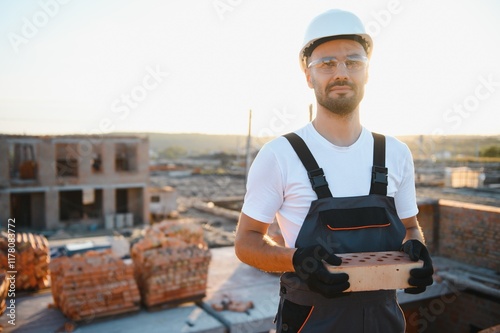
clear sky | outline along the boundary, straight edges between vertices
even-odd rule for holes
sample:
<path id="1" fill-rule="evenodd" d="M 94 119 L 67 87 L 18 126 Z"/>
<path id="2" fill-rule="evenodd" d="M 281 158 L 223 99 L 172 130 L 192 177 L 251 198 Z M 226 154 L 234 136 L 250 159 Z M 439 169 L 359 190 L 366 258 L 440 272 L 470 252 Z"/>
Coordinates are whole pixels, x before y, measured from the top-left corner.
<path id="1" fill-rule="evenodd" d="M 365 24 L 374 41 L 374 51 L 370 66 L 370 76 L 361 110 L 362 123 L 369 129 L 392 135 L 427 134 L 500 134 L 500 2 L 495 0 L 418 0 L 336 1 L 314 0 L 143 0 L 71 0 L 2 0 L 0 4 L 0 133 L 36 134 L 105 133 L 120 131 L 149 132 L 194 132 L 216 134 L 247 134 L 249 109 L 253 111 L 252 131 L 254 135 L 279 135 L 304 125 L 309 119 L 308 106 L 316 101 L 299 68 L 298 53 L 306 26 L 313 17 L 331 7 L 354 11 Z"/>

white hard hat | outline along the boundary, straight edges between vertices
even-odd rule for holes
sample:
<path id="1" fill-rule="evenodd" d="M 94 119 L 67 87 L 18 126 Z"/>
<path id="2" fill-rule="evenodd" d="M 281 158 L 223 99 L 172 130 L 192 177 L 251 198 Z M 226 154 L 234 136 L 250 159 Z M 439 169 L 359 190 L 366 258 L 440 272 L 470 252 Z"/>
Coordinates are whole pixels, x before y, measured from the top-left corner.
<path id="1" fill-rule="evenodd" d="M 302 48 L 299 54 L 299 58 L 302 70 L 305 70 L 307 60 L 314 48 L 323 42 L 334 39 L 352 39 L 362 44 L 369 59 L 373 48 L 373 43 L 371 38 L 366 32 L 361 20 L 353 13 L 341 10 L 332 9 L 314 18 L 309 25 L 306 31 Z"/>

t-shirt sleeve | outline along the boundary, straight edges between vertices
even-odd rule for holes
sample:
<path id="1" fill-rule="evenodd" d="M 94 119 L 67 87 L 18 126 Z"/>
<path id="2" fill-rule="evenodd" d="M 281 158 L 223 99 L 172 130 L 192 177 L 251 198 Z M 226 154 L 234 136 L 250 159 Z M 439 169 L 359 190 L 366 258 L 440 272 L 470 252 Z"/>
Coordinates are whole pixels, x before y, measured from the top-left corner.
<path id="1" fill-rule="evenodd" d="M 242 209 L 243 213 L 256 220 L 266 223 L 272 223 L 276 214 L 283 202 L 283 177 L 275 154 L 269 144 L 265 144 L 259 152 L 251 165 L 247 179 L 246 192 Z"/>
<path id="2" fill-rule="evenodd" d="M 404 161 L 402 169 L 402 176 L 400 185 L 395 195 L 395 202 L 396 208 L 398 215 L 401 219 L 408 218 L 414 216 L 418 214 L 418 208 L 416 200 L 416 192 L 415 185 L 414 168 L 413 159 L 409 148 L 405 145 L 405 150 Z"/>

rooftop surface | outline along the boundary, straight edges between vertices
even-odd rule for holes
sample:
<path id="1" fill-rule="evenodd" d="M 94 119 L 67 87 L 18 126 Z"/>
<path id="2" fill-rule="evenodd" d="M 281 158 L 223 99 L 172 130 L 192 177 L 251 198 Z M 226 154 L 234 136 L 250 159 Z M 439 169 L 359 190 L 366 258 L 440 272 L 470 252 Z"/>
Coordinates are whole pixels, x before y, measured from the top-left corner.
<path id="1" fill-rule="evenodd" d="M 25 293 L 16 297 L 17 310 L 15 327 L 7 323 L 8 318 L 4 315 L 0 319 L 0 323 L 4 328 L 4 332 L 23 333 L 40 332 L 45 333 L 64 332 L 65 325 L 73 326 L 76 333 L 104 332 L 108 333 L 147 332 L 204 332 L 208 333 L 223 332 L 268 332 L 274 328 L 273 320 L 279 301 L 279 275 L 265 273 L 240 262 L 235 256 L 233 247 L 212 248 L 212 259 L 209 270 L 206 297 L 200 302 L 184 304 L 175 308 L 150 310 L 142 309 L 136 312 L 103 318 L 97 318 L 92 321 L 73 323 L 63 316 L 59 309 L 53 307 L 53 301 L 50 289 L 33 294 Z M 483 292 L 490 292 L 499 297 L 500 278 L 493 272 L 483 269 L 462 264 L 443 258 L 434 258 L 437 272 L 434 285 L 428 288 L 426 292 L 418 295 L 410 295 L 398 290 L 398 300 L 403 304 L 453 292 L 452 281 L 465 288 L 478 288 Z M 254 302 L 254 308 L 244 312 L 235 312 L 226 310 L 218 312 L 212 309 L 211 305 L 223 297 Z"/>
<path id="2" fill-rule="evenodd" d="M 417 186 L 416 190 L 418 198 L 425 199 L 433 199 L 438 200 L 443 199 L 489 206 L 500 207 L 500 188 L 485 188 L 481 189 L 467 188 L 455 188 L 433 187 Z"/>

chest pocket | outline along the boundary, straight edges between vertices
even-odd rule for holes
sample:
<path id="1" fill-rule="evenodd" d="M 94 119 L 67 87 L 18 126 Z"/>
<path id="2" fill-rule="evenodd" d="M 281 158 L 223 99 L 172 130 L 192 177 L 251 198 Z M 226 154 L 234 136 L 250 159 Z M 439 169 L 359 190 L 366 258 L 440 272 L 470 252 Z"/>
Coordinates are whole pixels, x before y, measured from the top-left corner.
<path id="1" fill-rule="evenodd" d="M 327 230 L 336 231 L 359 230 L 373 228 L 383 228 L 391 226 L 391 222 L 386 210 L 382 207 L 357 207 L 359 208 L 337 209 L 333 209 L 319 212 L 319 218 L 320 222 Z"/>

